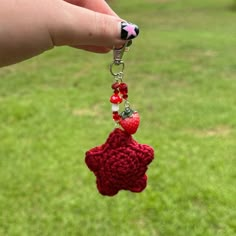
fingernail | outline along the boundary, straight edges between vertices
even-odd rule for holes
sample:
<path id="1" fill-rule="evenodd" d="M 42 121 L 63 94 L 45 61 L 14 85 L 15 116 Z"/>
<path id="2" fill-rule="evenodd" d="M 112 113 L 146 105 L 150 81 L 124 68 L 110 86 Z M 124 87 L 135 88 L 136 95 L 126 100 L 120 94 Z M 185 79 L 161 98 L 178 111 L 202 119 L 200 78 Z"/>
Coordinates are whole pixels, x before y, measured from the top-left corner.
<path id="1" fill-rule="evenodd" d="M 125 40 L 129 40 L 137 37 L 139 33 L 139 27 L 136 25 L 129 22 L 121 22 L 121 39 Z"/>

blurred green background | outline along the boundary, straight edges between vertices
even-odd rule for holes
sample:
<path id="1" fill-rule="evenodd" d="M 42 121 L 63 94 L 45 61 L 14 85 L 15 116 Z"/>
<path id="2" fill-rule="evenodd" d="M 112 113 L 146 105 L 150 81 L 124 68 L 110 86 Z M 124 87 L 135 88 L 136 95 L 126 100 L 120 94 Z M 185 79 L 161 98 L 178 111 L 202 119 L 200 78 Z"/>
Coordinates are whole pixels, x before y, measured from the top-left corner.
<path id="1" fill-rule="evenodd" d="M 130 89 L 129 95 L 131 104 L 141 113 L 141 125 L 135 139 L 141 143 L 146 143 L 154 147 L 156 152 L 155 158 L 148 171 L 148 186 L 145 191 L 139 194 L 123 191 L 114 197 L 104 197 L 97 192 L 93 173 L 88 170 L 84 162 L 84 153 L 92 147 L 102 144 L 114 126 L 111 117 L 109 98 L 112 92 L 110 86 L 113 81 L 109 71 L 109 64 L 112 60 L 112 53 L 104 55 L 96 55 L 66 47 L 57 48 L 30 60 L 0 70 L 0 236 L 63 236 L 68 235 L 77 236 L 114 236 L 236 236 L 236 130 L 236 2 L 231 0 L 135 0 L 128 1 L 111 1 L 112 7 L 121 17 L 139 25 L 141 30 L 140 36 L 134 42 L 130 50 L 125 56 L 125 79 Z"/>

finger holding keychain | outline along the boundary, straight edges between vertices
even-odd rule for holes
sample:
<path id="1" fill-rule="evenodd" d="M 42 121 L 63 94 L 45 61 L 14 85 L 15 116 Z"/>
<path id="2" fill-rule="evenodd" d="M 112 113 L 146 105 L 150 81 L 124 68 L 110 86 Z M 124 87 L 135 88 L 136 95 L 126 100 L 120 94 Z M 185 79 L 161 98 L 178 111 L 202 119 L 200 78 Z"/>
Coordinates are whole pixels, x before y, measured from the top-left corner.
<path id="1" fill-rule="evenodd" d="M 1 24 L 0 33 L 0 67 L 14 64 L 38 55 L 57 46 L 69 46 L 97 53 L 106 53 L 113 49 L 113 46 L 123 45 L 128 40 L 134 38 L 138 35 L 138 28 L 133 24 L 126 22 L 118 16 L 104 0 L 95 0 L 91 1 L 85 0 L 55 0 L 51 1 L 43 0 L 34 1 L 28 0 L 9 0 L 7 1 L 0 1 L 0 20 Z"/>

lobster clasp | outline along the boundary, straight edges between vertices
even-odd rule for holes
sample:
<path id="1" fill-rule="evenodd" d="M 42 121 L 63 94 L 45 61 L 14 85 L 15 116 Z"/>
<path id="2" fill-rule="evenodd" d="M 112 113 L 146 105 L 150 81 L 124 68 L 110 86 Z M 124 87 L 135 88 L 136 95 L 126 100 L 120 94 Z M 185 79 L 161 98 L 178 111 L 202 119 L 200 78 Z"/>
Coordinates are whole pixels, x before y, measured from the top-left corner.
<path id="1" fill-rule="evenodd" d="M 127 52 L 128 51 L 131 44 L 132 44 L 132 40 L 127 41 L 121 48 L 114 48 L 113 51 L 113 55 L 114 63 L 115 65 L 119 65 L 119 64 L 123 63 L 122 59 L 124 52 Z"/>

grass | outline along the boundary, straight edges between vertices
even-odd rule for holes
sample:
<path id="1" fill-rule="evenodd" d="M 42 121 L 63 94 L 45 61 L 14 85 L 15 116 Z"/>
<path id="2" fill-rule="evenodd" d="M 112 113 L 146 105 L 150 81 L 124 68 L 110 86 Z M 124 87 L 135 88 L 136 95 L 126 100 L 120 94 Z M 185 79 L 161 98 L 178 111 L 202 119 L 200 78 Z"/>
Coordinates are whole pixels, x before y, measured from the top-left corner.
<path id="1" fill-rule="evenodd" d="M 95 187 L 94 177 L 84 164 L 84 152 L 92 147 L 103 143 L 114 125 L 111 119 L 109 99 L 111 94 L 110 85 L 112 81 L 108 68 L 112 55 L 95 55 L 65 47 L 56 49 L 31 60 L 0 70 L 0 235 L 7 236 L 69 235 L 74 236 L 108 236 L 112 235 L 127 236 L 236 236 L 236 190 L 235 186 L 236 172 L 236 145 L 236 92 L 236 30 L 235 26 L 236 14 L 232 7 L 234 1 L 224 0 L 182 0 L 142 1 L 112 1 L 114 9 L 124 18 L 140 25 L 141 34 L 125 57 L 126 64 L 125 79 L 130 88 L 130 101 L 142 116 L 141 128 L 134 138 L 141 143 L 147 143 L 156 149 L 155 159 L 148 171 L 148 187 L 139 195 L 122 190 L 117 196 L 110 198 L 99 195 Z"/>

